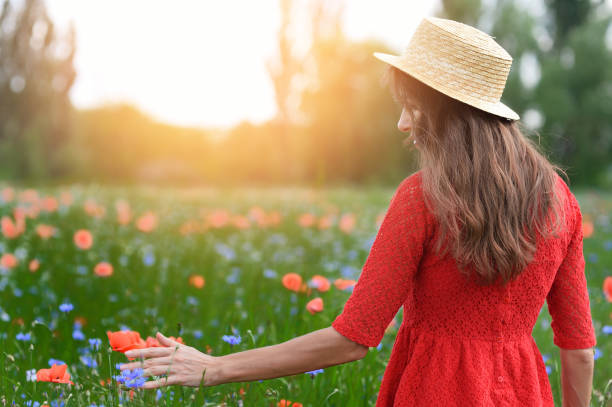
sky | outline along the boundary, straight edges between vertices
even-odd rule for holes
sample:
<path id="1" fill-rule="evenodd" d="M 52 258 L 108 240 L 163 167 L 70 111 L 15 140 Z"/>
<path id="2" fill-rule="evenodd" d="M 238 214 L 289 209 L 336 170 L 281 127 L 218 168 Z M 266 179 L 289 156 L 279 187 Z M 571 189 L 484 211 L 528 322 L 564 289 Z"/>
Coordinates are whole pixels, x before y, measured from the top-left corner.
<path id="1" fill-rule="evenodd" d="M 128 102 L 160 121 L 182 126 L 228 128 L 244 120 L 259 123 L 272 118 L 276 112 L 273 87 L 266 69 L 266 60 L 274 56 L 276 51 L 276 36 L 280 23 L 279 0 L 222 0 L 175 0 L 171 2 L 156 0 L 46 0 L 48 13 L 62 33 L 73 20 L 76 29 L 77 47 L 75 62 L 77 77 L 70 94 L 73 104 L 80 108 L 91 108 L 105 103 Z M 382 40 L 399 54 L 407 44 L 422 17 L 434 14 L 439 2 L 395 0 L 346 0 L 343 15 L 344 32 L 352 39 L 375 38 Z"/>

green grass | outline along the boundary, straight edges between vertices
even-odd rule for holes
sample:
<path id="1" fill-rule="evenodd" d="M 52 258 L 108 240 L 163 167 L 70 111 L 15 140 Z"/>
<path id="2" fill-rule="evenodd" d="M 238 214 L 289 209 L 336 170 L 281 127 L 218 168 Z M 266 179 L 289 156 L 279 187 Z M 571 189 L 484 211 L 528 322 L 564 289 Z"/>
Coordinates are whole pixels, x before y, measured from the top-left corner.
<path id="1" fill-rule="evenodd" d="M 146 338 L 160 331 L 169 336 L 182 336 L 186 344 L 204 351 L 209 345 L 214 356 L 278 343 L 329 325 L 340 312 L 350 293 L 335 288 L 308 296 L 287 291 L 279 281 L 286 272 L 297 272 L 306 280 L 318 273 L 332 280 L 343 277 L 357 279 L 376 232 L 376 216 L 385 212 L 393 190 L 383 188 L 315 190 L 291 189 L 187 190 L 136 188 L 72 187 L 73 204 L 52 212 L 41 211 L 35 219 L 27 219 L 26 232 L 13 240 L 0 235 L 1 253 L 14 253 L 20 258 L 18 266 L 0 275 L 0 405 L 26 406 L 28 401 L 62 403 L 67 406 L 120 405 L 120 396 L 128 394 L 115 385 L 105 387 L 99 383 L 119 373 L 114 364 L 127 361 L 123 354 L 109 350 L 106 332 L 128 327 Z M 245 390 L 244 405 L 274 405 L 283 398 L 310 406 L 373 406 L 399 325 L 383 338 L 381 350 L 373 348 L 362 361 L 331 367 L 314 377 L 304 374 L 271 380 L 226 384 L 198 389 L 175 387 L 163 388 L 158 405 L 239 405 L 241 387 Z M 612 305 L 604 299 L 602 287 L 604 277 L 612 274 L 612 228 L 609 217 L 612 212 L 612 195 L 589 191 L 577 194 L 584 214 L 590 214 L 595 224 L 595 235 L 583 241 L 592 311 L 601 356 L 595 362 L 593 405 L 603 405 L 610 396 L 610 388 L 604 390 L 612 377 L 610 336 L 602 333 L 602 326 L 611 324 Z M 180 225 L 189 220 L 202 220 L 201 211 L 223 208 L 244 216 L 255 204 L 267 211 L 281 211 L 282 219 L 278 226 L 240 230 L 231 226 L 188 235 L 180 234 Z M 542 354 L 548 356 L 549 375 L 556 401 L 560 406 L 560 372 L 558 347 L 553 346 L 549 315 L 545 306 L 532 333 Z M 295 221 L 303 211 L 321 215 L 335 209 L 338 215 L 349 212 L 356 214 L 357 225 L 349 235 L 337 229 L 337 220 L 328 230 L 301 228 Z M 120 198 L 128 200 L 136 217 L 150 209 L 158 215 L 159 226 L 149 234 L 138 231 L 133 222 L 124 227 L 117 223 L 114 202 Z M 49 368 L 49 358 L 64 360 L 76 386 L 26 381 L 27 370 Z M 89 229 L 95 237 L 91 250 L 79 250 L 72 241 L 77 229 Z M 98 367 L 88 367 L 80 357 L 89 347 L 88 338 L 101 338 L 102 349 L 90 352 Z M 83 209 L 84 200 L 93 198 L 107 209 L 102 218 L 89 217 Z M 152 405 L 156 391 L 137 391 L 133 400 L 122 405 Z M 304 305 L 317 294 L 323 298 L 325 311 L 311 316 Z M 92 268 L 102 260 L 114 265 L 114 274 L 106 279 L 95 275 Z M 56 235 L 46 241 L 37 236 L 34 228 L 41 223 L 56 226 Z M 83 316 L 85 340 L 73 339 L 74 319 Z M 232 347 L 220 338 L 231 333 L 234 328 L 242 337 L 241 343 Z M 205 276 L 206 286 L 200 290 L 187 284 L 191 274 Z M 0 215 L 11 215 L 16 202 L 0 203 Z M 57 307 L 66 300 L 75 306 L 70 313 L 61 313 Z M 37 272 L 28 272 L 28 262 L 35 257 L 41 264 Z M 17 333 L 30 333 L 30 341 L 16 340 Z M 59 197 L 61 188 L 38 192 Z M 235 254 L 231 259 L 222 254 L 228 247 Z"/>

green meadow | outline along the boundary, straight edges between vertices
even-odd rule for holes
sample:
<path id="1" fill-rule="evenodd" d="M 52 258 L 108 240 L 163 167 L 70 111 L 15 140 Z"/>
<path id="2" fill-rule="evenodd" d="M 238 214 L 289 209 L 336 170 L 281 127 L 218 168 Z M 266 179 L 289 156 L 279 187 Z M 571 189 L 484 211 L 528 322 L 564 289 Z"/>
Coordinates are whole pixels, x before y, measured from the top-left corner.
<path id="1" fill-rule="evenodd" d="M 387 188 L 352 188 L 310 189 L 295 188 L 241 189 L 177 189 L 163 188 L 73 187 L 33 190 L 16 189 L 2 194 L 0 214 L 15 223 L 15 207 L 25 210 L 25 228 L 15 236 L 0 235 L 0 254 L 5 255 L 0 272 L 0 406 L 146 406 L 277 406 L 282 399 L 308 406 L 374 406 L 379 386 L 402 316 L 402 309 L 380 344 L 359 361 L 283 378 L 196 388 L 170 386 L 157 390 L 129 389 L 117 382 L 117 363 L 127 362 L 126 356 L 110 349 L 106 331 L 134 330 L 145 339 L 159 331 L 168 336 L 181 337 L 185 343 L 214 356 L 275 344 L 330 325 L 352 292 L 333 285 L 337 279 L 357 280 L 377 231 L 377 221 L 385 211 L 394 190 Z M 586 220 L 593 223 L 593 234 L 583 240 L 592 313 L 597 339 L 592 406 L 610 405 L 612 370 L 612 305 L 602 291 L 604 278 L 612 275 L 612 194 L 592 190 L 575 192 Z M 559 349 L 553 345 L 550 316 L 545 305 L 532 333 L 545 361 L 556 402 L 561 406 Z M 328 291 L 293 292 L 284 287 L 280 279 L 289 272 L 298 273 L 306 283 L 315 275 L 323 275 L 332 283 Z M 32 380 L 36 372 L 55 364 L 65 363 L 74 385 Z M 78 230 L 88 230 L 94 240 L 90 248 L 80 249 L 73 237 Z M 325 309 L 312 315 L 305 306 L 314 297 L 322 297 Z M 95 266 L 103 261 L 112 265 L 112 275 L 96 275 Z M 137 225 L 141 216 L 152 213 L 155 221 L 144 231 Z M 354 216 L 354 227 L 342 231 L 339 220 L 344 216 Z M 316 221 L 310 226 L 300 225 L 300 216 L 311 213 Z M 123 225 L 118 220 L 117 201 L 128 211 Z M 256 222 L 274 211 L 278 214 L 277 222 Z M 39 225 L 52 226 L 50 236 L 42 238 Z M 235 346 L 222 339 L 228 334 L 241 339 Z M 213 213 L 217 213 L 217 226 L 204 226 Z M 193 284 L 193 276 L 202 276 L 204 284 Z M 241 215 L 241 227 L 229 220 Z M 320 227 L 318 221 L 326 215 L 327 225 Z"/>

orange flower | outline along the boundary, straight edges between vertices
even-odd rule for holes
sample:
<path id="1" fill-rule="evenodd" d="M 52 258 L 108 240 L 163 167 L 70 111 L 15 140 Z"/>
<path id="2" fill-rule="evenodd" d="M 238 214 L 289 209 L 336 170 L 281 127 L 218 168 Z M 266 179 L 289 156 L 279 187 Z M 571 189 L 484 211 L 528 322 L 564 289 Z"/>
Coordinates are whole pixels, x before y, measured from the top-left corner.
<path id="1" fill-rule="evenodd" d="M 97 204 L 95 200 L 91 199 L 88 199 L 84 204 L 84 209 L 87 214 L 93 217 L 99 217 L 97 218 L 104 216 L 104 215 L 106 211 L 105 207 L 102 206 Z"/>
<path id="2" fill-rule="evenodd" d="M 16 216 L 16 220 L 14 223 L 11 218 L 7 216 L 3 216 L 1 222 L 1 226 L 3 235 L 7 238 L 12 239 L 17 237 L 25 231 L 25 220 L 23 216 Z"/>
<path id="3" fill-rule="evenodd" d="M 594 226 L 592 222 L 588 220 L 584 220 L 582 224 L 583 237 L 586 238 L 590 237 L 593 233 L 594 231 Z"/>
<path id="4" fill-rule="evenodd" d="M 140 349 L 146 347 L 146 342 L 141 338 L 139 333 L 135 331 L 119 331 L 115 332 L 107 331 L 107 335 L 111 346 L 114 351 L 122 352 L 123 353 L 129 350 L 134 349 Z"/>
<path id="5" fill-rule="evenodd" d="M 301 403 L 289 401 L 289 400 L 282 399 L 277 403 L 277 407 L 303 407 L 303 405 Z"/>
<path id="6" fill-rule="evenodd" d="M 94 271 L 94 273 L 98 276 L 103 277 L 107 277 L 112 275 L 113 273 L 113 267 L 110 263 L 106 262 L 100 262 L 95 266 Z"/>
<path id="7" fill-rule="evenodd" d="M 32 259 L 29 263 L 29 270 L 32 272 L 34 272 L 38 270 L 40 265 L 40 262 L 36 259 Z"/>
<path id="8" fill-rule="evenodd" d="M 315 216 L 313 214 L 309 213 L 304 213 L 299 216 L 298 220 L 298 224 L 302 227 L 309 227 L 313 226 L 316 220 Z"/>
<path id="9" fill-rule="evenodd" d="M 52 226 L 44 224 L 39 224 L 36 229 L 36 231 L 39 236 L 40 237 L 45 240 L 49 238 L 55 234 L 56 229 Z"/>
<path id="10" fill-rule="evenodd" d="M 604 280 L 603 286 L 603 290 L 607 300 L 612 303 L 612 276 L 607 276 Z"/>
<path id="11" fill-rule="evenodd" d="M 355 216 L 351 213 L 342 216 L 339 222 L 339 227 L 343 232 L 348 234 L 349 233 L 353 230 L 356 222 L 355 220 Z"/>
<path id="12" fill-rule="evenodd" d="M 92 247 L 93 241 L 93 237 L 90 231 L 83 229 L 81 229 L 74 233 L 74 243 L 79 249 L 86 250 Z"/>
<path id="13" fill-rule="evenodd" d="M 226 210 L 215 210 L 208 215 L 206 219 L 208 224 L 215 228 L 220 228 L 227 224 L 230 218 L 229 212 Z"/>
<path id="14" fill-rule="evenodd" d="M 116 202 L 115 206 L 117 214 L 117 220 L 119 224 L 123 225 L 127 225 L 130 221 L 132 216 L 130 207 L 128 202 L 124 200 L 120 200 Z"/>
<path id="15" fill-rule="evenodd" d="M 275 226 L 279 224 L 281 220 L 281 214 L 277 211 L 271 211 L 266 217 L 265 224 Z"/>
<path id="16" fill-rule="evenodd" d="M 314 315 L 314 314 L 322 311 L 323 309 L 323 300 L 319 297 L 318 297 L 311 300 L 306 304 L 306 308 L 310 313 Z"/>
<path id="17" fill-rule="evenodd" d="M 353 286 L 357 283 L 355 282 L 357 281 L 346 279 L 339 278 L 334 281 L 334 286 L 340 290 L 344 290 L 349 287 Z"/>
<path id="18" fill-rule="evenodd" d="M 32 189 L 26 189 L 19 193 L 19 200 L 23 202 L 32 203 L 34 203 L 38 201 L 39 197 L 38 193 L 36 190 Z"/>
<path id="19" fill-rule="evenodd" d="M 9 253 L 4 253 L 0 259 L 0 266 L 10 269 L 16 267 L 18 263 L 17 259 L 13 254 Z"/>
<path id="20" fill-rule="evenodd" d="M 48 197 L 43 198 L 41 202 L 42 209 L 47 212 L 53 212 L 57 210 L 59 205 L 57 200 L 56 198 L 51 196 L 46 196 Z"/>
<path id="21" fill-rule="evenodd" d="M 299 274 L 295 273 L 288 273 L 283 276 L 282 281 L 283 286 L 289 290 L 293 291 L 298 292 L 302 283 L 302 278 Z"/>
<path id="22" fill-rule="evenodd" d="M 141 231 L 147 233 L 152 231 L 157 225 L 157 217 L 152 211 L 148 211 L 138 218 L 136 224 L 137 228 Z"/>
<path id="23" fill-rule="evenodd" d="M 67 368 L 66 364 L 59 365 L 54 363 L 50 369 L 41 369 L 36 372 L 37 381 L 51 382 L 58 383 L 67 383 L 74 384 L 70 379 L 70 374 L 66 373 Z"/>
<path id="24" fill-rule="evenodd" d="M 311 281 L 320 292 L 324 292 L 328 291 L 330 287 L 330 283 L 328 279 L 325 277 L 320 275 L 316 275 L 312 277 Z"/>
<path id="25" fill-rule="evenodd" d="M 205 279 L 203 276 L 197 275 L 191 275 L 189 278 L 189 284 L 199 289 L 203 288 L 205 284 Z"/>
<path id="26" fill-rule="evenodd" d="M 13 188 L 9 187 L 5 187 L 2 191 L 1 194 L 2 196 L 2 200 L 5 202 L 9 202 L 13 201 L 15 196 L 15 192 Z"/>

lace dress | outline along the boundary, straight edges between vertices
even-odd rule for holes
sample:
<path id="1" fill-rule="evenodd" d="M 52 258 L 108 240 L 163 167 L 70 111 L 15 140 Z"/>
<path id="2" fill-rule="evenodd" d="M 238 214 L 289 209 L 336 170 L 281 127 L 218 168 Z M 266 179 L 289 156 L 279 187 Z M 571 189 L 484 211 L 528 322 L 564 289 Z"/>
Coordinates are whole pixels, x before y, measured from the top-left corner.
<path id="1" fill-rule="evenodd" d="M 376 406 L 554 406 L 552 392 L 542 356 L 531 334 L 545 300 L 552 318 L 553 341 L 559 348 L 572 349 L 590 348 L 596 345 L 586 281 L 582 239 L 582 217 L 577 200 L 561 177 L 557 176 L 569 215 L 566 220 L 569 228 L 557 238 L 552 237 L 545 241 L 538 236 L 536 256 L 517 279 L 505 285 L 479 286 L 459 272 L 453 258 L 448 254 L 442 258 L 435 256 L 433 248 L 437 231 L 435 219 L 425 206 L 422 193 L 422 172 L 418 171 L 402 181 L 394 194 L 354 290 L 332 325 L 339 333 L 355 342 L 374 348 L 381 342 L 386 328 L 403 304 L 403 317 L 381 384 Z"/>

